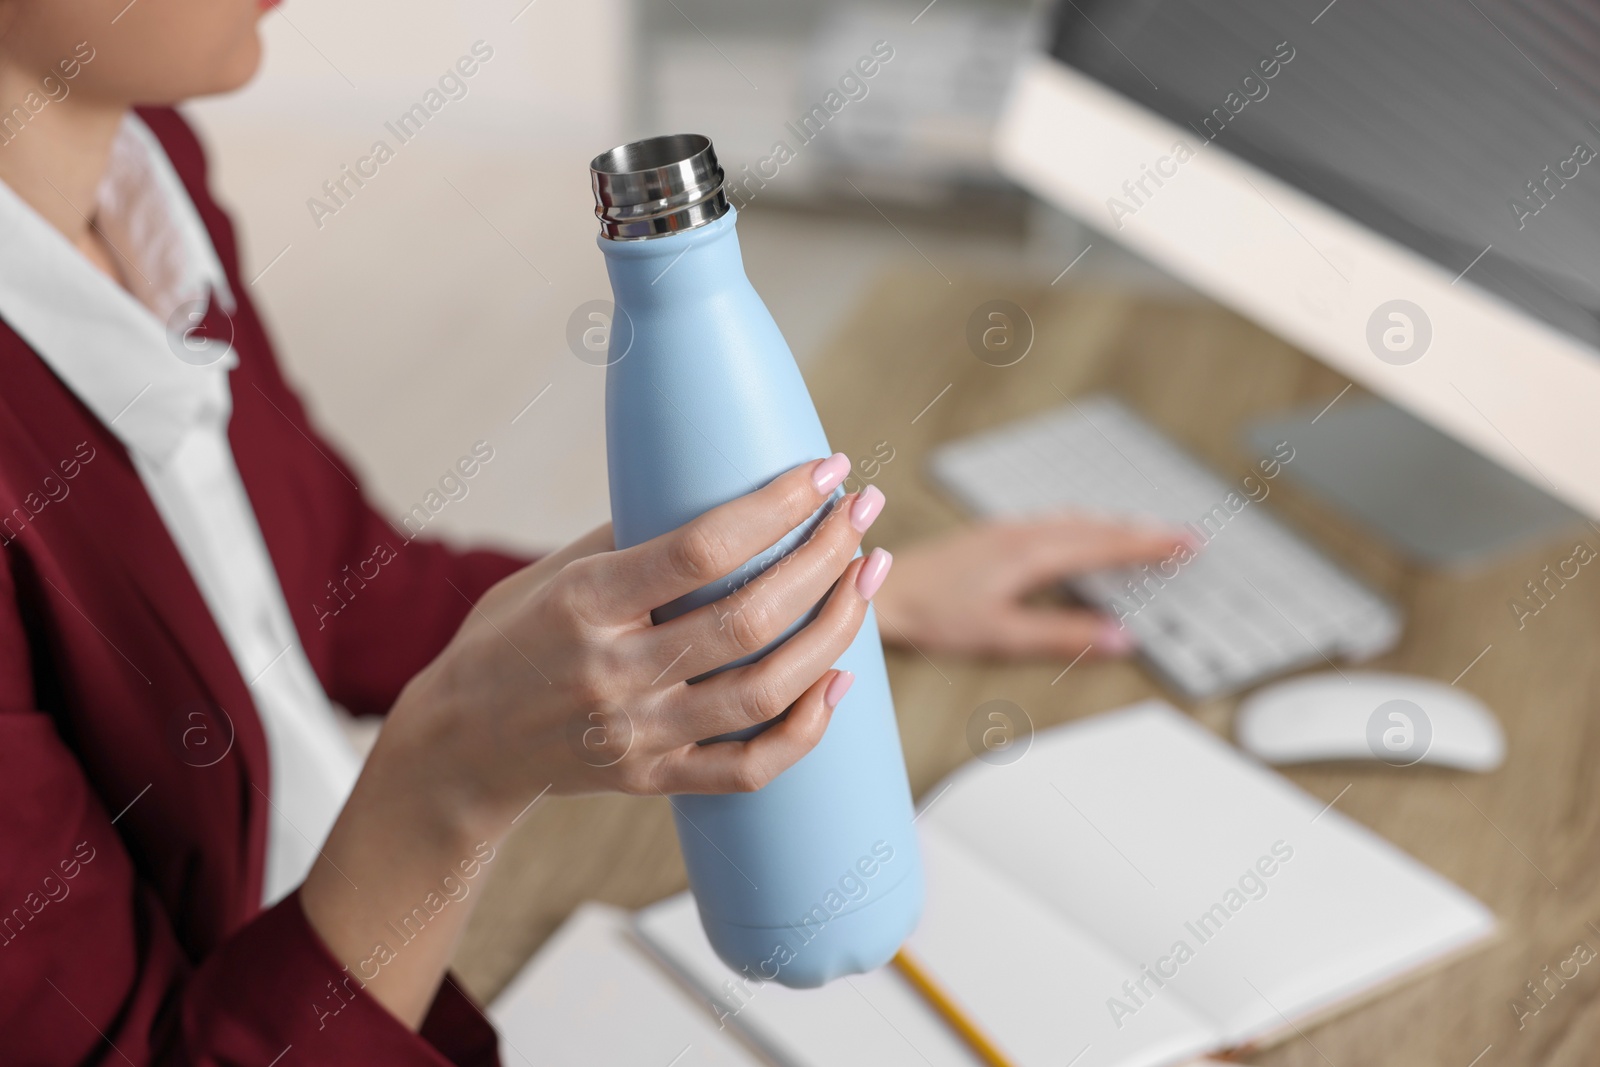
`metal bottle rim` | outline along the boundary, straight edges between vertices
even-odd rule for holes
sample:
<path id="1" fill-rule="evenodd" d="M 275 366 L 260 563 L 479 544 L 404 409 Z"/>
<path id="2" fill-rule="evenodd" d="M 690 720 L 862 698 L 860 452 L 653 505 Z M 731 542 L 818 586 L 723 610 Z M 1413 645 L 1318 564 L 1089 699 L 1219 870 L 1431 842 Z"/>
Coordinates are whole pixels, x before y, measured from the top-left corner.
<path id="1" fill-rule="evenodd" d="M 711 140 L 700 134 L 672 134 L 630 142 L 597 155 L 590 163 L 591 181 L 603 237 L 615 240 L 638 240 L 659 237 L 708 224 L 728 213 L 729 205 L 724 190 L 724 173 L 718 163 Z"/>

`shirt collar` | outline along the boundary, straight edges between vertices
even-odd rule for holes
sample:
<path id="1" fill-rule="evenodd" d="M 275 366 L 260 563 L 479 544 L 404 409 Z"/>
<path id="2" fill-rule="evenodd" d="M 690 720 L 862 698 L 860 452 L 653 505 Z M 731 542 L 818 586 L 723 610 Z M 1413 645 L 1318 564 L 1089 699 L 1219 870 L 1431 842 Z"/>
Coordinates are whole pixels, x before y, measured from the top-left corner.
<path id="1" fill-rule="evenodd" d="M 237 361 L 230 345 L 222 341 L 202 342 L 187 333 L 199 323 L 209 298 L 228 313 L 236 306 L 222 267 L 195 207 L 156 137 L 132 112 L 119 128 L 98 198 L 96 222 L 131 281 L 127 290 L 96 269 L 58 231 L 0 181 L 0 314 L 52 370 L 129 449 L 157 467 L 165 463 L 190 432 L 202 426 L 225 425 L 232 406 L 226 373 Z"/>

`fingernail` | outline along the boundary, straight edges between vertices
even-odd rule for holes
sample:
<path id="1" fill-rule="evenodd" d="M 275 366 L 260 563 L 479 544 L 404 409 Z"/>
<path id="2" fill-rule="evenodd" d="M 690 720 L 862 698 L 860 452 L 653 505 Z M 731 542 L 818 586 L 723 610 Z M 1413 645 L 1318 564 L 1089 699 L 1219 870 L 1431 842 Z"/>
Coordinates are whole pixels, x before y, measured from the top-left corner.
<path id="1" fill-rule="evenodd" d="M 849 522 L 856 531 L 864 533 L 872 524 L 881 512 L 885 503 L 885 495 L 875 486 L 869 485 L 858 496 L 850 509 Z"/>
<path id="2" fill-rule="evenodd" d="M 851 672 L 846 670 L 840 670 L 830 682 L 824 692 L 824 702 L 831 709 L 836 708 L 850 689 L 855 679 L 855 675 Z"/>
<path id="3" fill-rule="evenodd" d="M 866 558 L 856 580 L 858 591 L 864 599 L 870 600 L 881 587 L 892 565 L 893 557 L 889 552 L 881 548 L 874 548 Z"/>
<path id="4" fill-rule="evenodd" d="M 1130 652 L 1136 647 L 1137 643 L 1131 631 L 1114 620 L 1106 619 L 1101 624 L 1099 632 L 1094 643 L 1101 653 L 1108 656 L 1123 655 Z"/>
<path id="5" fill-rule="evenodd" d="M 813 472 L 814 485 L 819 493 L 825 494 L 830 492 L 840 484 L 850 472 L 851 462 L 844 453 L 836 453 L 817 464 Z"/>

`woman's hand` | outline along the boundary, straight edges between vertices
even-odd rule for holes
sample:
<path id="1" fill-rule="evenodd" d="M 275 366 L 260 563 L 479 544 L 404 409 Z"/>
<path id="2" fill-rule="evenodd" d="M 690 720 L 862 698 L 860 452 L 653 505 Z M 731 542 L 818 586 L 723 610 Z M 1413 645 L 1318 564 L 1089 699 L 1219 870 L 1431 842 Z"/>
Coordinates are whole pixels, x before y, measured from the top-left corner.
<path id="1" fill-rule="evenodd" d="M 444 652 L 407 685 L 300 895 L 305 914 L 336 956 L 355 969 L 386 936 L 384 922 L 409 911 L 455 864 L 489 848 L 543 792 L 715 793 L 758 789 L 814 747 L 853 678 L 831 667 L 854 638 L 891 562 L 883 551 L 853 560 L 862 535 L 883 508 L 884 496 L 875 488 L 841 498 L 802 545 L 756 579 L 719 600 L 657 625 L 650 611 L 732 573 L 812 517 L 849 472 L 849 458 L 838 455 L 800 467 L 670 533 L 627 550 L 613 551 L 608 527 L 504 580 L 482 597 Z M 421 1023 L 470 907 L 452 905 L 365 984 L 368 991 L 410 1026 Z M 766 647 L 821 600 L 820 612 L 805 627 L 762 659 L 689 685 L 687 681 Z M 770 722 L 787 710 L 787 715 L 751 739 L 700 746 L 698 741 Z"/>
<path id="2" fill-rule="evenodd" d="M 801 546 L 767 572 L 721 599 L 657 626 L 651 610 L 725 577 L 810 518 L 839 483 L 844 463 L 831 459 L 811 463 L 666 535 L 625 551 L 609 551 L 609 528 L 601 528 L 559 554 L 506 579 L 483 597 L 448 648 L 410 685 L 385 726 L 426 751 L 433 773 L 452 773 L 467 805 L 512 815 L 544 788 L 561 793 L 613 790 L 637 794 L 732 792 L 758 789 L 816 745 L 845 686 L 830 667 L 854 639 L 888 557 L 852 561 L 863 533 L 882 508 L 883 494 L 875 490 L 842 498 Z M 781 647 L 754 664 L 729 670 L 691 686 L 687 681 L 766 647 L 821 600 L 819 615 Z M 701 747 L 698 741 L 771 721 L 788 709 L 788 717 L 749 740 Z"/>
<path id="3" fill-rule="evenodd" d="M 1089 649 L 1094 656 L 1126 655 L 1134 646 L 1132 634 L 1113 619 L 1088 610 L 1027 604 L 1027 597 L 1073 576 L 1103 568 L 1153 563 L 1194 550 L 1184 533 L 1108 523 L 1072 515 L 1030 521 L 982 523 L 911 547 L 898 553 L 894 575 L 877 599 L 884 640 L 912 645 L 922 651 L 983 655 L 1001 658 L 1072 658 Z"/>

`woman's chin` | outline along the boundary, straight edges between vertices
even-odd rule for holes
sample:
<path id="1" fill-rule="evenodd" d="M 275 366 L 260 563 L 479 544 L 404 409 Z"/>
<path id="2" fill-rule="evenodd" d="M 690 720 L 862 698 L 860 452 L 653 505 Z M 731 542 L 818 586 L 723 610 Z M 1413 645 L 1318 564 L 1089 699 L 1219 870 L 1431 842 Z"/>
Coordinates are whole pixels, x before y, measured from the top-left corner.
<path id="1" fill-rule="evenodd" d="M 263 59 L 263 49 L 261 40 L 258 34 L 252 33 L 246 46 L 240 50 L 240 54 L 231 65 L 233 78 L 230 85 L 224 91 L 232 91 L 241 88 L 250 82 L 259 70 Z"/>
<path id="2" fill-rule="evenodd" d="M 242 88 L 250 82 L 259 70 L 263 59 L 263 49 L 259 35 L 252 33 L 247 43 L 238 48 L 218 70 L 212 84 L 186 95 L 196 97 L 229 93 Z"/>

